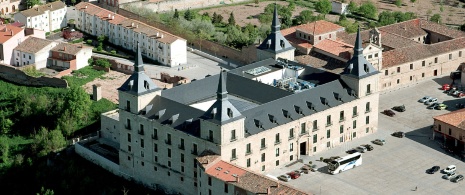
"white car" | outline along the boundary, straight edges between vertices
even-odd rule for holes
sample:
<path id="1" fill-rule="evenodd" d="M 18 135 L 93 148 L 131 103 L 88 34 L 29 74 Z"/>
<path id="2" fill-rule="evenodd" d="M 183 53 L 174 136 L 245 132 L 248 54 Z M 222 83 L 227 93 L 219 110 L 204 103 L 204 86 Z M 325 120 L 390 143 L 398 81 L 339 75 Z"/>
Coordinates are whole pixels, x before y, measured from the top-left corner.
<path id="1" fill-rule="evenodd" d="M 282 175 L 281 175 L 277 178 L 280 180 L 287 182 L 291 180 L 291 176 L 286 174 Z"/>
<path id="2" fill-rule="evenodd" d="M 430 105 L 436 103 L 438 103 L 438 99 L 436 98 L 432 98 L 424 102 L 425 105 Z"/>
<path id="3" fill-rule="evenodd" d="M 454 165 L 450 165 L 444 169 L 443 172 L 447 174 L 448 173 L 452 173 L 456 171 L 456 166 Z"/>
<path id="4" fill-rule="evenodd" d="M 363 146 L 359 146 L 354 149 L 361 153 L 363 153 L 367 151 L 367 148 Z"/>
<path id="5" fill-rule="evenodd" d="M 433 98 L 429 96 L 426 96 L 424 97 L 419 100 L 418 101 L 422 103 L 426 102 L 428 100 Z"/>
<path id="6" fill-rule="evenodd" d="M 449 179 L 448 180 L 455 177 L 457 174 L 454 172 L 450 172 L 452 173 L 448 173 L 442 176 L 444 177 L 441 178 L 445 179 Z"/>

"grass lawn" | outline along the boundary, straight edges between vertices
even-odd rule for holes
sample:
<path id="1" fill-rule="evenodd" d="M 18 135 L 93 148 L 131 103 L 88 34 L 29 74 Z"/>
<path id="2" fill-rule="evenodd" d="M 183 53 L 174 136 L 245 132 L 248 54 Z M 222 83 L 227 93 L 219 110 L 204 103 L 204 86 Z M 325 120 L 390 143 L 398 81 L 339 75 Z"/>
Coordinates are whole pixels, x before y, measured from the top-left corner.
<path id="1" fill-rule="evenodd" d="M 64 76 L 61 78 L 65 79 L 70 87 L 75 86 L 82 86 L 87 83 L 94 80 L 94 79 L 99 77 L 105 74 L 105 72 L 103 71 L 93 69 L 93 67 L 89 66 L 87 66 L 83 68 L 82 69 L 73 71 L 71 76 Z"/>

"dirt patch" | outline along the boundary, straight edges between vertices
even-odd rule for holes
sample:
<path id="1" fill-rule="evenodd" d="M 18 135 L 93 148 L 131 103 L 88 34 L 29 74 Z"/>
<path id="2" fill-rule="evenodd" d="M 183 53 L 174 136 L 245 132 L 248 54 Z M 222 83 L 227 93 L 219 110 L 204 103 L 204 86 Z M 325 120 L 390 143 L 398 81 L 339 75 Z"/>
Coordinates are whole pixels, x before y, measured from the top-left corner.
<path id="1" fill-rule="evenodd" d="M 427 14 L 430 9 L 431 13 L 429 17 L 436 13 L 441 14 L 442 22 L 446 24 L 460 25 L 464 23 L 463 17 L 465 16 L 465 9 L 462 8 L 465 4 L 456 0 L 444 0 L 443 12 L 440 11 L 440 0 L 424 1 L 416 1 L 415 6 L 413 6 L 410 0 L 403 0 L 403 6 L 398 7 L 394 4 L 395 0 L 377 0 L 372 2 L 378 7 L 378 13 L 385 11 L 393 11 L 412 12 L 416 13 L 419 18 L 426 19 L 428 18 Z M 258 5 L 254 3 L 232 6 L 219 7 L 200 11 L 199 13 L 202 14 L 206 12 L 211 16 L 212 16 L 214 12 L 223 16 L 223 21 L 226 22 L 231 12 L 234 12 L 236 23 L 240 26 L 244 26 L 249 23 L 253 25 L 260 26 L 261 24 L 258 19 L 258 16 L 264 12 L 264 8 L 269 4 L 274 3 L 273 1 L 269 1 L 265 2 L 260 2 Z M 293 13 L 292 17 L 298 16 L 301 11 L 308 9 L 297 5 Z M 333 15 L 327 14 L 326 19 L 334 22 L 338 20 L 339 16 L 337 15 Z M 290 3 L 281 1 L 276 2 L 281 5 L 287 6 Z M 366 0 L 352 0 L 359 5 Z M 318 13 L 314 10 L 312 10 L 316 16 Z"/>

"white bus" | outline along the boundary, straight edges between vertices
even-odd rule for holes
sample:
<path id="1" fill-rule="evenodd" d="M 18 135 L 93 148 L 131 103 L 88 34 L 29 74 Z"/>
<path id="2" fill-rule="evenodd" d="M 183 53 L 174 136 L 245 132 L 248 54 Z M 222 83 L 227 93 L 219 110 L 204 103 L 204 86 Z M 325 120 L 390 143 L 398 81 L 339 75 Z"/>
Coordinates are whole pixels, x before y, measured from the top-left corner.
<path id="1" fill-rule="evenodd" d="M 362 154 L 357 152 L 352 154 L 351 154 L 341 158 L 336 159 L 328 163 L 328 171 L 332 174 L 336 174 L 356 167 L 362 165 Z"/>

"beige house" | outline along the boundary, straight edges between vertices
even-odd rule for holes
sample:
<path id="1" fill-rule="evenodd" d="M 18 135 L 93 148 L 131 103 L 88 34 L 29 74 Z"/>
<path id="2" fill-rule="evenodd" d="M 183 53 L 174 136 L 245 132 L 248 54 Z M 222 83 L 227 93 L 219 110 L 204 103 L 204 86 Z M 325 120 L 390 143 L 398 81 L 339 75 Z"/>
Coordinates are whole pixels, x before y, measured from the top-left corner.
<path id="1" fill-rule="evenodd" d="M 50 32 L 55 30 L 59 30 L 67 25 L 66 10 L 66 6 L 63 2 L 59 1 L 53 2 L 38 6 L 19 12 L 14 15 L 14 20 L 23 23 L 28 28 L 40 29 L 46 32 Z"/>
<path id="2" fill-rule="evenodd" d="M 433 116 L 434 121 L 433 130 L 433 139 L 439 138 L 443 138 L 445 146 L 452 149 L 460 152 L 465 150 L 465 109 L 461 109 L 456 111 L 434 117 Z"/>
<path id="3" fill-rule="evenodd" d="M 19 9 L 19 5 L 21 1 L 19 0 L 2 0 L 0 4 L 0 11 L 1 15 L 7 15 L 16 13 Z"/>
<path id="4" fill-rule="evenodd" d="M 433 77 L 443 75 L 448 75 L 453 71 L 458 70 L 460 65 L 464 62 L 465 58 L 462 53 L 465 52 L 465 33 L 436 23 L 418 19 L 414 19 L 408 21 L 363 31 L 361 33 L 364 56 L 377 70 L 381 72 L 379 85 L 381 91 L 390 91 L 416 84 L 419 81 Z M 342 72 L 346 63 L 352 56 L 351 49 L 351 45 L 356 38 L 356 34 L 348 34 L 328 22 L 320 22 L 320 26 L 312 23 L 308 24 L 304 24 L 305 28 L 301 27 L 294 27 L 280 31 L 300 53 L 309 54 L 296 57 L 297 61 L 317 67 L 321 67 L 333 72 L 338 73 Z M 322 36 L 322 40 L 317 39 L 320 42 L 310 42 L 316 38 L 307 39 L 309 32 L 316 32 L 321 31 L 325 32 L 328 28 L 327 36 Z M 308 33 L 303 33 L 304 37 L 302 37 L 302 30 Z"/>
<path id="5" fill-rule="evenodd" d="M 225 182 L 224 178 L 216 176 L 209 166 L 228 167 L 239 173 L 237 179 L 248 181 L 263 178 L 260 173 L 278 168 L 297 161 L 304 155 L 313 155 L 377 131 L 379 95 L 378 88 L 378 71 L 364 58 L 361 37 L 357 37 L 353 54 L 342 74 L 337 74 L 301 64 L 290 60 L 276 57 L 293 49 L 283 49 L 279 47 L 257 47 L 259 53 L 276 53 L 268 58 L 236 69 L 169 89 L 162 90 L 145 74 L 140 49 L 134 67 L 135 71 L 119 89 L 119 109 L 103 114 L 101 123 L 100 142 L 115 147 L 119 157 L 115 172 L 127 178 L 131 178 L 153 188 L 164 189 L 170 193 L 193 194 L 225 194 L 271 193 L 278 194 L 276 189 L 288 188 L 278 182 L 265 182 L 261 188 L 251 188 L 240 182 L 235 183 Z M 265 45 L 281 45 L 281 38 L 263 41 Z M 273 22 L 271 35 L 280 29 L 278 21 Z M 211 161 L 201 160 L 206 156 L 213 157 Z"/>

